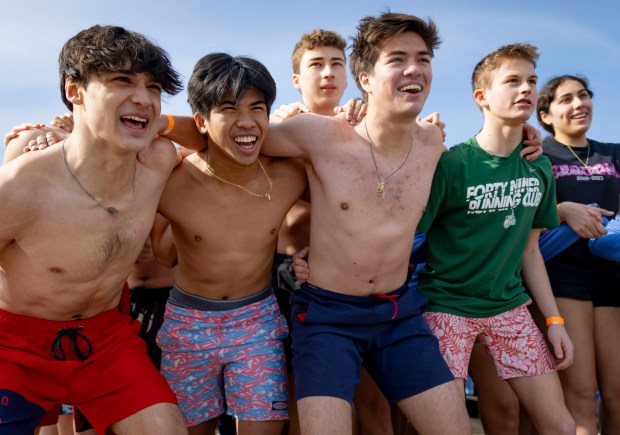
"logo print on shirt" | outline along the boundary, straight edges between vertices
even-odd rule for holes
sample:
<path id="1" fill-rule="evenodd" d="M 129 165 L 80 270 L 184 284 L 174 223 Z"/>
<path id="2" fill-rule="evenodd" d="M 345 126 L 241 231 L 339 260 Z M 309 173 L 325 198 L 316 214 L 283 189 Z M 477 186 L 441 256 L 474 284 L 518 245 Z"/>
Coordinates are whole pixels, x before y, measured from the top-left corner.
<path id="1" fill-rule="evenodd" d="M 468 214 L 478 214 L 509 211 L 520 205 L 527 207 L 537 207 L 541 200 L 542 196 L 540 180 L 534 177 L 523 177 L 507 182 L 501 182 L 489 183 L 471 186 L 466 187 L 466 200 L 468 204 Z"/>

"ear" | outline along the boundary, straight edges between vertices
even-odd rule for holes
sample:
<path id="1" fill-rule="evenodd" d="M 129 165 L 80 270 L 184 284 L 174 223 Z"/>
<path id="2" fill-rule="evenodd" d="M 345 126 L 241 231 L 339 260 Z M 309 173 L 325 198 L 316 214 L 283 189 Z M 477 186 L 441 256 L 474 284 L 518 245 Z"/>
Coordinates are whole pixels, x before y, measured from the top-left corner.
<path id="1" fill-rule="evenodd" d="M 543 112 L 541 111 L 539 112 L 541 121 L 546 125 L 551 125 L 551 122 L 549 113 Z"/>
<path id="2" fill-rule="evenodd" d="M 473 98 L 476 103 L 480 108 L 487 107 L 488 105 L 486 98 L 485 91 L 482 89 L 476 89 L 473 93 Z"/>
<path id="3" fill-rule="evenodd" d="M 361 72 L 358 77 L 358 80 L 362 88 L 366 93 L 370 94 L 370 85 L 369 80 L 370 82 L 370 77 L 369 73 L 365 72 Z"/>
<path id="4" fill-rule="evenodd" d="M 294 86 L 297 90 L 301 92 L 301 86 L 299 83 L 299 74 L 293 74 L 292 77 L 292 81 Z"/>
<path id="5" fill-rule="evenodd" d="M 208 122 L 199 112 L 195 112 L 193 116 L 196 125 L 201 134 L 208 134 Z"/>
<path id="6" fill-rule="evenodd" d="M 72 78 L 66 78 L 64 87 L 65 93 L 65 97 L 74 105 L 79 105 L 83 104 L 83 95 L 84 87 L 80 84 L 76 83 Z"/>

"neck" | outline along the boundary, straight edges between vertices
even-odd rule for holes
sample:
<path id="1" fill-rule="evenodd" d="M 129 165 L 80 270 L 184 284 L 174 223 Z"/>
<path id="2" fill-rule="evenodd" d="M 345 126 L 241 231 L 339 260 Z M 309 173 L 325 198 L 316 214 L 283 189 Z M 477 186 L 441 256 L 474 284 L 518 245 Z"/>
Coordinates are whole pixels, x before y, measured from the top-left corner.
<path id="1" fill-rule="evenodd" d="M 355 127 L 357 132 L 363 137 L 367 139 L 366 129 L 376 149 L 384 150 L 389 152 L 392 151 L 399 153 L 403 150 L 409 148 L 413 137 L 417 128 L 417 123 L 410 120 L 407 122 L 398 121 L 393 119 L 380 117 L 376 112 L 369 111 L 363 121 Z"/>
<path id="2" fill-rule="evenodd" d="M 104 185 L 107 191 L 116 191 L 120 189 L 125 189 L 127 185 L 131 183 L 136 165 L 136 153 L 118 149 L 109 144 L 82 138 L 72 133 L 64 142 L 64 150 L 67 163 L 76 176 L 89 179 L 89 185 Z"/>
<path id="3" fill-rule="evenodd" d="M 252 180 L 255 179 L 261 170 L 260 169 L 258 158 L 249 166 L 242 165 L 236 162 L 229 157 L 217 151 L 217 146 L 210 146 L 208 149 L 197 154 L 208 166 L 215 174 L 228 180 L 243 184 Z"/>
<path id="4" fill-rule="evenodd" d="M 334 109 L 333 105 L 332 107 L 314 106 L 310 104 L 304 103 L 310 110 L 310 112 L 316 114 L 324 116 L 333 116 L 335 115 L 333 109 Z"/>
<path id="5" fill-rule="evenodd" d="M 518 126 L 508 126 L 506 125 L 498 127 L 492 126 L 485 122 L 485 124 L 480 132 L 475 136 L 481 148 L 490 154 L 500 156 L 508 156 L 515 150 L 522 141 L 523 133 L 523 128 L 522 124 L 518 124 Z"/>

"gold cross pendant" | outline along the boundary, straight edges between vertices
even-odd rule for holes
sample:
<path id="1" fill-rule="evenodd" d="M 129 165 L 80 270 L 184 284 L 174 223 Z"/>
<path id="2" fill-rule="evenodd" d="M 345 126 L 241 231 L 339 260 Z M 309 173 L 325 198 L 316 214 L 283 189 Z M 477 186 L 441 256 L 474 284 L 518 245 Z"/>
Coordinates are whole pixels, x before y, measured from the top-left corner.
<path id="1" fill-rule="evenodd" d="M 377 198 L 383 200 L 385 197 L 385 192 L 384 188 L 385 184 L 383 181 L 381 181 L 377 183 L 376 193 L 377 191 Z"/>

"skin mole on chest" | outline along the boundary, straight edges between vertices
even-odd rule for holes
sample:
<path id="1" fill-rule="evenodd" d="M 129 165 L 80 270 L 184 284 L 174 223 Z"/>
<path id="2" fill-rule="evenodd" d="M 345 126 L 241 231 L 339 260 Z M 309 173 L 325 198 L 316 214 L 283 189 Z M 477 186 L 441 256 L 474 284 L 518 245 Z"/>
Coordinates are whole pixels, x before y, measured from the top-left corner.
<path id="1" fill-rule="evenodd" d="M 271 231 L 272 236 L 273 235 L 277 233 L 277 229 L 273 228 Z"/>

